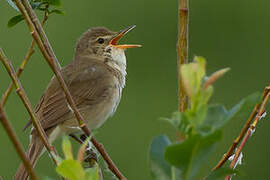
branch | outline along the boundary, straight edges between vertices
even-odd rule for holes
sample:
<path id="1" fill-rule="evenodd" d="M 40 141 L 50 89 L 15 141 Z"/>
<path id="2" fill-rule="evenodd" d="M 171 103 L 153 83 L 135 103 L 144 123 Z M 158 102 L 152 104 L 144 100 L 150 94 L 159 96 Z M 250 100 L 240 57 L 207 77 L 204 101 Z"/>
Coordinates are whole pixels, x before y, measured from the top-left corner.
<path id="1" fill-rule="evenodd" d="M 33 110 L 30 102 L 17 76 L 11 63 L 6 57 L 2 49 L 0 47 L 0 59 L 6 69 L 12 80 L 14 85 L 15 85 L 17 94 L 18 94 L 27 110 L 32 120 L 34 126 L 37 131 L 37 132 L 45 146 L 49 153 L 49 154 L 56 153 L 55 149 L 49 143 L 48 138 L 46 134 L 40 124 L 39 120 L 37 119 L 35 114 Z M 53 156 L 51 154 L 51 157 L 55 163 L 56 165 L 57 163 Z"/>
<path id="2" fill-rule="evenodd" d="M 269 98 L 270 94 L 270 87 L 266 87 L 264 91 L 262 101 L 255 105 L 255 106 L 251 114 L 241 131 L 239 135 L 233 142 L 233 143 L 225 154 L 215 167 L 211 170 L 213 171 L 218 170 L 216 169 L 221 168 L 224 164 L 234 152 L 237 146 L 240 142 L 242 139 L 242 141 L 239 147 L 236 151 L 235 155 L 230 167 L 234 167 L 234 166 L 238 159 L 242 149 L 248 138 L 255 128 L 262 115 L 264 112 L 265 106 Z M 254 117 L 255 119 L 253 122 Z"/>
<path id="3" fill-rule="evenodd" d="M 223 165 L 229 158 L 233 153 L 235 149 L 239 143 L 243 138 L 249 127 L 252 121 L 256 115 L 258 111 L 258 107 L 260 106 L 260 103 L 256 105 L 253 110 L 249 118 L 244 126 L 241 131 L 239 135 L 233 142 L 233 143 L 225 154 L 215 167 L 211 170 L 213 171 L 216 170 L 221 167 L 223 166 Z"/>
<path id="4" fill-rule="evenodd" d="M 33 39 L 28 50 L 21 64 L 17 70 L 16 74 L 18 78 L 19 78 L 25 67 L 25 66 L 34 52 L 35 41 Z M 3 95 L 1 100 L 0 105 L 4 107 L 5 104 L 9 96 L 12 91 L 13 87 L 14 87 L 12 81 L 9 86 Z M 48 13 L 45 11 L 43 18 L 42 25 L 44 25 L 48 18 Z"/>
<path id="5" fill-rule="evenodd" d="M 65 94 L 68 103 L 72 109 L 82 131 L 89 137 L 91 133 L 84 122 L 85 122 L 82 116 L 76 107 L 76 106 L 69 91 L 67 86 L 61 74 L 59 64 L 57 59 L 45 34 L 37 17 L 35 13 L 32 9 L 28 1 L 26 0 L 14 0 L 17 6 L 26 20 L 28 26 L 33 37 L 38 45 L 41 52 L 53 71 L 56 77 L 57 78 L 62 89 Z M 120 179 L 126 179 L 118 169 L 113 162 L 106 152 L 102 145 L 103 144 L 99 144 L 92 136 L 91 140 L 92 142 L 103 157 L 114 174 Z"/>
<path id="6" fill-rule="evenodd" d="M 15 132 L 12 127 L 9 121 L 8 120 L 7 116 L 5 113 L 2 105 L 0 105 L 0 120 L 2 124 L 14 146 L 25 167 L 26 170 L 30 176 L 31 180 L 36 180 L 38 179 L 29 160 L 25 154 L 23 148 L 18 139 Z M 1 176 L 0 179 L 2 179 Z"/>
<path id="7" fill-rule="evenodd" d="M 188 61 L 188 33 L 189 13 L 189 0 L 178 0 L 178 21 L 179 19 L 178 26 L 178 44 L 177 46 L 178 62 L 178 108 L 180 112 L 181 112 L 185 111 L 188 105 L 188 98 L 185 92 L 182 80 L 181 79 L 181 72 L 180 74 L 181 69 L 181 65 L 187 63 Z"/>
<path id="8" fill-rule="evenodd" d="M 230 165 L 230 168 L 233 169 L 235 168 L 237 164 L 236 164 L 244 146 L 247 142 L 247 141 L 252 135 L 255 130 L 257 125 L 259 121 L 262 117 L 265 112 L 265 107 L 269 99 L 270 95 L 270 86 L 268 87 L 266 87 L 264 92 L 263 99 L 257 114 L 255 119 L 251 125 L 249 127 L 241 143 L 237 149 L 235 153 L 234 157 Z M 225 178 L 226 180 L 230 180 L 232 175 L 230 175 Z"/>

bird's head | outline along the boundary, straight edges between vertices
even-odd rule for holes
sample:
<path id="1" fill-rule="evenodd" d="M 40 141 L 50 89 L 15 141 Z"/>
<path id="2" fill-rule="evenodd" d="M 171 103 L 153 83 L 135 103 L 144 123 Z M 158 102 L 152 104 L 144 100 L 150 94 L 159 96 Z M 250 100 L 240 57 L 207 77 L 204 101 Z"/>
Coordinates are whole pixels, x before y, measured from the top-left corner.
<path id="1" fill-rule="evenodd" d="M 78 41 L 76 47 L 75 52 L 75 56 L 94 56 L 101 57 L 106 61 L 117 61 L 122 57 L 117 57 L 123 54 L 124 56 L 124 50 L 128 49 L 129 48 L 141 47 L 141 45 L 129 44 L 125 44 L 119 45 L 118 42 L 122 37 L 135 27 L 135 25 L 134 25 L 118 32 L 114 32 L 104 27 L 97 27 L 89 29 L 88 31 L 84 33 Z"/>

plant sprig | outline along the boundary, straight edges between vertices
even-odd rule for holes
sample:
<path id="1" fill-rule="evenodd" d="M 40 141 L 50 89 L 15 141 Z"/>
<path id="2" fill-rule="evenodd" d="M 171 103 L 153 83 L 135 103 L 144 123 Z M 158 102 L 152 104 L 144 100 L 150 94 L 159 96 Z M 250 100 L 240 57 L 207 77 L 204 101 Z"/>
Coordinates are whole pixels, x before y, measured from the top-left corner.
<path id="1" fill-rule="evenodd" d="M 228 110 L 223 105 L 215 104 L 209 104 L 209 101 L 213 93 L 213 83 L 230 69 L 226 68 L 222 69 L 215 72 L 209 77 L 206 76 L 206 62 L 204 58 L 200 57 L 195 57 L 193 62 L 181 66 L 181 76 L 183 84 L 183 87 L 188 97 L 189 105 L 187 109 L 183 112 L 174 112 L 171 118 L 166 118 L 166 120 L 184 137 L 175 142 L 171 142 L 166 136 L 159 136 L 153 140 L 150 150 L 150 155 L 152 174 L 157 180 L 161 177 L 166 177 L 162 179 L 189 180 L 195 179 L 197 174 L 213 151 L 216 145 L 222 139 L 222 128 L 233 118 L 240 116 L 245 119 L 247 119 L 252 108 L 255 105 L 259 102 L 261 97 L 260 93 L 255 93 L 245 98 Z M 226 167 L 216 172 L 212 172 L 205 179 L 212 179 L 215 177 L 223 178 L 227 175 L 236 172 L 232 170 L 228 170 Z"/>
<path id="2" fill-rule="evenodd" d="M 49 15 L 54 13 L 56 14 L 65 15 L 65 13 L 61 8 L 62 4 L 61 0 L 31 0 L 29 1 L 33 10 L 35 10 L 43 12 Z M 18 14 L 20 15 L 16 15 L 9 19 L 8 24 L 7 22 L 7 27 L 11 28 L 18 24 L 20 22 L 24 20 L 24 18 L 22 14 Z M 15 10 L 19 12 L 19 10 L 15 3 L 11 0 L 6 0 L 11 7 Z"/>

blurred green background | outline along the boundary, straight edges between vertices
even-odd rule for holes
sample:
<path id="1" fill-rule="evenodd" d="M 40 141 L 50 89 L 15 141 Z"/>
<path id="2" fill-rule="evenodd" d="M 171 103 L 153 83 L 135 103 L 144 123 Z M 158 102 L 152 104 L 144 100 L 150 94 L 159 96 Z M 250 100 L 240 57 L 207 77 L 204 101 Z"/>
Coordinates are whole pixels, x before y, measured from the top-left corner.
<path id="1" fill-rule="evenodd" d="M 97 139 L 104 144 L 109 153 L 122 172 L 131 180 L 135 179 L 146 180 L 150 179 L 148 151 L 152 138 L 160 134 L 168 134 L 173 138 L 175 134 L 173 129 L 158 118 L 170 116 L 177 108 L 176 50 L 177 24 L 177 1 L 147 0 L 137 0 L 91 1 L 63 1 L 63 9 L 67 12 L 65 16 L 55 15 L 51 16 L 46 27 L 47 34 L 61 64 L 65 65 L 72 60 L 76 41 L 83 32 L 94 26 L 105 26 L 116 31 L 136 23 L 137 28 L 121 41 L 142 44 L 143 48 L 130 50 L 126 53 L 128 62 L 128 70 L 127 85 L 124 90 L 122 100 L 115 115 L 102 128 L 98 129 Z M 242 98 L 255 91 L 262 91 L 269 82 L 269 77 L 270 17 L 270 1 L 266 0 L 251 1 L 237 0 L 216 1 L 212 0 L 196 1 L 190 1 L 190 60 L 195 55 L 200 55 L 206 57 L 208 74 L 220 68 L 231 67 L 231 71 L 215 84 L 215 93 L 212 99 L 212 103 L 223 103 L 229 108 Z M 243 170 L 242 176 L 232 179 L 267 179 L 269 175 L 269 155 L 270 141 L 269 120 L 268 116 L 259 125 L 255 134 L 244 149 Z M 16 67 L 19 65 L 31 41 L 30 35 L 24 22 L 10 29 L 6 25 L 8 20 L 18 13 L 11 9 L 5 1 L 0 2 L 0 45 Z M 37 49 L 21 78 L 25 89 L 33 105 L 37 103 L 52 76 L 52 72 Z M 0 174 L 5 179 L 11 179 L 20 161 L 12 145 L 2 127 L 0 125 Z M 28 115 L 18 97 L 13 93 L 6 106 L 6 111 L 25 148 L 28 143 L 28 134 L 21 131 L 28 119 Z M 229 147 L 233 139 L 240 131 L 246 119 L 235 119 L 226 126 L 223 140 L 201 173 L 205 175 Z M 40 176 L 46 176 L 56 177 L 54 166 L 46 154 L 37 163 L 37 171 Z M 1 64 L 0 69 L 0 95 L 4 92 L 9 84 L 10 80 Z M 56 144 L 60 143 L 59 139 Z"/>

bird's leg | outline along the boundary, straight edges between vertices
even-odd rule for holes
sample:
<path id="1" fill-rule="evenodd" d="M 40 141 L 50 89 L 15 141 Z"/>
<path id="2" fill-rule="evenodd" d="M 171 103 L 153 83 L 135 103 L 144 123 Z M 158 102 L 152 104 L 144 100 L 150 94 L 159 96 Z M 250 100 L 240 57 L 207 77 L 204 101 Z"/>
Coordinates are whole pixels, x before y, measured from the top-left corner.
<path id="1" fill-rule="evenodd" d="M 86 156 L 84 160 L 86 162 L 89 164 L 88 168 L 91 167 L 93 167 L 95 163 L 96 163 L 98 158 L 97 159 L 97 155 L 94 151 L 92 147 L 91 149 L 91 143 L 89 140 L 87 147 L 85 151 Z M 69 136 L 79 143 L 81 144 L 85 143 L 84 142 L 87 138 L 87 136 L 83 134 L 82 134 L 79 139 L 75 134 L 69 134 Z"/>
<path id="2" fill-rule="evenodd" d="M 91 143 L 89 140 L 87 147 L 85 151 L 86 157 L 85 156 L 84 162 L 88 163 L 89 165 L 88 164 L 87 168 L 90 168 L 94 166 L 97 161 L 97 156 L 93 149 L 92 149 L 90 145 Z M 82 134 L 79 139 L 75 134 L 69 134 L 69 136 L 79 143 L 81 144 L 85 143 L 84 142 L 87 138 L 87 136 L 83 134 Z"/>
<path id="3" fill-rule="evenodd" d="M 79 143 L 82 144 L 83 144 L 84 141 L 83 141 L 74 134 L 69 134 L 69 136 Z"/>
<path id="4" fill-rule="evenodd" d="M 86 158 L 83 160 L 88 163 L 89 163 L 88 169 L 89 168 L 90 168 L 94 166 L 98 159 L 97 156 L 97 154 L 96 154 L 91 146 L 91 142 L 89 141 L 85 152 L 86 154 Z M 83 133 L 80 137 L 80 140 L 84 142 L 87 138 L 88 137 L 84 134 Z"/>

